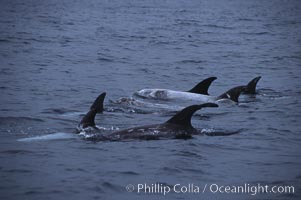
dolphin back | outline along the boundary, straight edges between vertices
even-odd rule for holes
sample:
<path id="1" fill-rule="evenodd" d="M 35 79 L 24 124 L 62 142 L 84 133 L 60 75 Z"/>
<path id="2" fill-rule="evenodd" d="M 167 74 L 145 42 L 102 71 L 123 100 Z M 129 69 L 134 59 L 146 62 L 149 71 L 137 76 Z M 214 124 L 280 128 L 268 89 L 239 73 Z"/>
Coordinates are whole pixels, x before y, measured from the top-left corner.
<path id="1" fill-rule="evenodd" d="M 101 113 L 103 110 L 103 105 L 104 99 L 106 95 L 105 91 L 104 93 L 100 94 L 96 99 L 91 106 L 89 111 L 88 112 L 82 119 L 79 125 L 80 128 L 85 128 L 90 126 L 91 127 L 95 127 L 95 117 L 97 113 Z"/>
<path id="2" fill-rule="evenodd" d="M 247 86 L 246 88 L 246 86 L 239 86 L 235 87 L 231 89 L 219 96 L 218 97 L 217 99 L 219 100 L 220 99 L 229 99 L 237 103 L 238 103 L 238 99 L 241 93 L 245 91 L 246 91 Z"/>
<path id="3" fill-rule="evenodd" d="M 93 110 L 90 110 L 82 119 L 79 125 L 80 128 L 95 127 L 95 117 L 97 112 L 94 108 Z"/>
<path id="4" fill-rule="evenodd" d="M 247 87 L 245 91 L 243 92 L 246 94 L 255 94 L 256 92 L 256 87 L 258 82 L 261 78 L 261 76 L 257 76 L 259 77 L 256 77 L 249 82 L 246 87 Z"/>
<path id="5" fill-rule="evenodd" d="M 106 93 L 104 92 L 98 96 L 91 106 L 90 109 L 91 110 L 95 109 L 97 112 L 98 113 L 102 113 L 103 111 L 103 105 L 104 99 L 106 95 Z"/>
<path id="6" fill-rule="evenodd" d="M 193 128 L 191 124 L 191 120 L 192 116 L 194 113 L 202 108 L 207 107 L 218 107 L 218 105 L 214 103 L 203 103 L 205 104 L 196 105 L 192 105 L 185 108 L 179 112 L 167 121 L 165 123 L 172 124 L 183 126 L 186 128 Z"/>
<path id="7" fill-rule="evenodd" d="M 198 84 L 188 91 L 186 92 L 194 93 L 198 94 L 209 95 L 208 92 L 208 90 L 212 82 L 218 78 L 215 77 L 210 77 L 206 79 L 198 83 Z"/>

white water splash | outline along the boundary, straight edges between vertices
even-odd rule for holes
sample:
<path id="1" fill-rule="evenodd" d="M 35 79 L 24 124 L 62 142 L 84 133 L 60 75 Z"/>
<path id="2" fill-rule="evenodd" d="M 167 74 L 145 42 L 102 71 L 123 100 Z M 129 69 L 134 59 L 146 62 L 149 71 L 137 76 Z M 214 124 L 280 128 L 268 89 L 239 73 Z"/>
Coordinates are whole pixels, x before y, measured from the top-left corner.
<path id="1" fill-rule="evenodd" d="M 212 128 L 203 128 L 201 131 L 202 134 L 210 133 L 214 133 L 216 131 Z"/>

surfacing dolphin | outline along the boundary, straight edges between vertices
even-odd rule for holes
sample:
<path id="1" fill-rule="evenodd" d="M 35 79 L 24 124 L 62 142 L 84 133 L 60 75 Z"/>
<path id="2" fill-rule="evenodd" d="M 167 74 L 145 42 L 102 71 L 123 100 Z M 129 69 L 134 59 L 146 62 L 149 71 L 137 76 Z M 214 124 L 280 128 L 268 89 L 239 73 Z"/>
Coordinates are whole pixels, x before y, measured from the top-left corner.
<path id="1" fill-rule="evenodd" d="M 208 78 L 203 80 L 196 85 L 191 89 L 185 92 L 186 93 L 200 94 L 205 95 L 209 95 L 208 92 L 208 90 L 212 82 L 218 78 L 215 77 L 210 77 Z M 160 91 L 165 91 L 176 92 L 180 92 L 178 91 L 166 89 L 145 89 L 148 91 L 152 90 L 154 91 L 158 91 L 157 94 L 159 96 Z M 143 93 L 144 89 L 141 90 L 135 93 L 138 94 Z M 141 97 L 146 97 L 147 99 L 147 96 L 141 95 Z"/>
<path id="2" fill-rule="evenodd" d="M 104 99 L 106 95 L 106 93 L 104 92 L 98 96 L 91 106 L 89 111 L 88 112 L 82 119 L 80 123 L 77 128 L 77 130 L 78 132 L 88 127 L 91 127 L 97 129 L 95 122 L 95 117 L 97 113 L 102 113 L 104 108 L 103 105 Z"/>
<path id="3" fill-rule="evenodd" d="M 182 110 L 165 122 L 161 124 L 148 125 L 130 128 L 114 132 L 107 135 L 103 135 L 97 140 L 108 140 L 113 141 L 138 139 L 139 140 L 147 140 L 170 139 L 188 139 L 192 137 L 192 135 L 199 134 L 199 131 L 192 126 L 191 121 L 192 115 L 198 110 L 205 107 L 218 107 L 218 105 L 214 103 L 207 103 L 203 104 L 197 105 L 192 105 L 187 107 Z"/>
<path id="4" fill-rule="evenodd" d="M 206 79 L 204 79 L 204 80 L 200 82 L 191 89 L 186 92 L 198 94 L 209 95 L 208 92 L 208 90 L 212 82 L 218 78 L 215 77 L 210 77 Z"/>
<path id="5" fill-rule="evenodd" d="M 221 100 L 231 100 L 237 103 L 238 103 L 238 99 L 240 94 L 246 89 L 246 86 L 239 86 L 233 88 L 218 96 L 213 96 L 201 94 L 196 94 L 194 93 L 177 91 L 165 89 L 143 89 L 134 93 L 138 96 L 143 98 L 147 98 L 160 99 L 167 100 L 178 99 L 195 101 L 199 103 L 204 103 L 208 102 L 215 103 Z"/>
<path id="6" fill-rule="evenodd" d="M 243 94 L 256 94 L 256 87 L 258 82 L 261 78 L 261 76 L 257 76 L 259 77 L 256 77 L 249 82 L 246 86 L 246 88 L 244 92 L 243 90 Z"/>
<path id="7" fill-rule="evenodd" d="M 143 89 L 136 92 L 134 93 L 138 96 L 143 98 L 164 99 L 162 100 L 176 99 L 193 100 L 201 102 L 216 102 L 220 100 L 227 99 L 229 99 L 237 103 L 238 103 L 238 98 L 241 93 L 246 94 L 256 94 L 256 87 L 258 82 L 261 78 L 261 76 L 258 76 L 253 79 L 246 85 L 233 88 L 222 94 L 218 96 L 209 96 L 208 91 L 208 89 L 210 85 L 216 78 L 217 77 L 211 77 L 206 79 L 187 92 L 177 91 L 166 89 Z M 201 92 L 196 92 L 199 91 Z M 199 95 L 194 95 L 197 94 Z"/>
<path id="8" fill-rule="evenodd" d="M 200 132 L 192 126 L 191 121 L 192 115 L 197 111 L 205 107 L 218 107 L 218 105 L 214 103 L 205 103 L 198 105 L 192 105 L 185 108 L 176 114 L 164 123 L 160 124 L 149 125 L 136 127 L 109 133 L 110 134 L 96 134 L 91 137 L 85 139 L 96 141 L 120 141 L 137 139 L 140 140 L 146 140 L 169 139 L 188 139 L 192 137 L 191 136 Z M 97 112 L 102 112 L 103 108 L 103 101 L 106 93 L 102 93 L 94 102 L 91 107 L 88 113 L 84 116 L 79 125 L 82 130 L 89 127 L 97 130 L 95 123 L 95 117 Z"/>

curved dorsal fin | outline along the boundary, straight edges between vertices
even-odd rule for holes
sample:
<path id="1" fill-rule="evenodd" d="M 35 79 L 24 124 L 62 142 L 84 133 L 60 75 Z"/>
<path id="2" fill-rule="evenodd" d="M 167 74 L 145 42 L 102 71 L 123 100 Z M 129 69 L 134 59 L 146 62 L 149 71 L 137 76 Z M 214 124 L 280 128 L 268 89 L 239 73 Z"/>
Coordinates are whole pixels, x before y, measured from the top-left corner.
<path id="1" fill-rule="evenodd" d="M 97 112 L 96 109 L 93 109 L 89 111 L 82 119 L 80 123 L 80 127 L 83 128 L 90 127 L 88 126 L 94 127 L 95 125 L 95 117 Z"/>
<path id="2" fill-rule="evenodd" d="M 192 105 L 185 108 L 179 112 L 167 121 L 165 122 L 168 123 L 184 126 L 187 127 L 192 128 L 191 121 L 192 115 L 198 110 L 204 107 L 218 107 L 218 105 L 214 103 L 203 103 L 205 104 L 196 105 Z"/>
<path id="3" fill-rule="evenodd" d="M 245 86 L 239 86 L 235 87 L 231 89 L 219 96 L 218 95 L 218 99 L 229 99 L 237 103 L 238 103 L 238 99 L 240 94 L 245 91 L 247 87 Z"/>
<path id="4" fill-rule="evenodd" d="M 80 123 L 80 125 L 83 129 L 84 128 L 91 126 L 94 127 L 95 125 L 95 117 L 97 113 L 101 113 L 103 110 L 103 105 L 104 99 L 106 95 L 105 91 L 104 93 L 100 94 L 96 99 L 91 106 L 89 111 L 83 118 Z"/>
<path id="5" fill-rule="evenodd" d="M 97 112 L 98 113 L 102 113 L 103 111 L 103 105 L 104 99 L 106 95 L 106 93 L 104 92 L 98 96 L 91 106 L 90 109 L 91 110 L 95 109 Z"/>
<path id="6" fill-rule="evenodd" d="M 244 90 L 244 93 L 249 94 L 255 94 L 256 92 L 256 87 L 258 82 L 261 78 L 261 76 L 257 76 L 259 77 L 256 77 L 249 82 L 246 87 L 247 87 L 246 90 L 245 92 Z"/>
<path id="7" fill-rule="evenodd" d="M 208 89 L 213 81 L 217 79 L 216 77 L 210 77 L 206 79 L 204 79 L 204 80 L 200 82 L 191 89 L 188 91 L 186 92 L 194 93 L 198 94 L 209 95 L 208 93 Z"/>

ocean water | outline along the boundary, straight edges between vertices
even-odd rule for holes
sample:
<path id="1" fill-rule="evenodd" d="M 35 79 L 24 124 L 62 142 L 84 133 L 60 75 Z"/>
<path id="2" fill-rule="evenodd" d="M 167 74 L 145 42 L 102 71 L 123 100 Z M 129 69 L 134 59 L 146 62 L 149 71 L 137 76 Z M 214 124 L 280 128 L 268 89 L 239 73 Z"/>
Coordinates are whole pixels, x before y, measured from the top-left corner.
<path id="1" fill-rule="evenodd" d="M 300 86 L 301 54 L 301 2 L 296 0 L 252 1 L 227 0 L 215 1 L 204 0 L 162 1 L 131 0 L 123 1 L 73 1 L 69 0 L 57 1 L 15 1 L 2 0 L 0 6 L 0 199 L 173 199 L 300 199 L 301 173 L 301 124 Z M 96 97 L 103 92 L 107 92 L 104 113 L 96 116 L 96 123 L 107 131 L 164 122 L 172 116 L 180 102 L 153 101 L 149 104 L 163 103 L 167 105 L 172 111 L 161 108 L 127 106 L 111 103 L 122 97 L 132 97 L 135 91 L 145 88 L 165 88 L 184 91 L 192 88 L 196 83 L 210 76 L 218 77 L 208 91 L 213 95 L 218 95 L 232 87 L 245 84 L 256 76 L 261 76 L 256 95 L 241 95 L 239 105 L 222 104 L 219 108 L 207 108 L 197 112 L 192 121 L 194 127 L 206 131 L 239 132 L 235 135 L 214 137 L 198 135 L 188 140 L 170 140 L 115 142 L 91 142 L 74 133 L 77 125 Z M 228 193 L 223 190 L 214 193 L 214 184 L 221 186 L 263 185 L 280 187 L 294 186 L 294 193 L 283 192 L 254 194 L 254 190 L 244 194 Z M 150 188 L 156 184 L 161 187 L 186 186 L 193 184 L 200 187 L 200 192 L 170 192 L 165 195 Z M 150 189 L 138 191 L 138 184 L 146 184 Z"/>

